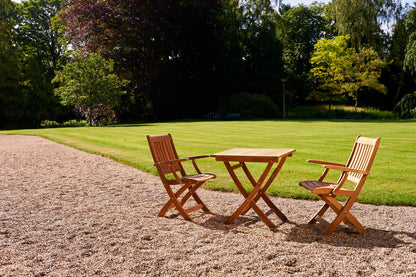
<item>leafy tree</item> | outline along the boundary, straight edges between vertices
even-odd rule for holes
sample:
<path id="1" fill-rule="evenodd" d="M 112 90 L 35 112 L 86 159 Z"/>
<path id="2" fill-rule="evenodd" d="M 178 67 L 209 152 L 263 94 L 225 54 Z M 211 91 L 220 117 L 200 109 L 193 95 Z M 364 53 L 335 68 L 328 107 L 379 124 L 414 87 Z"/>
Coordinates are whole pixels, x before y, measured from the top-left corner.
<path id="1" fill-rule="evenodd" d="M 15 24 L 10 20 L 12 19 L 13 3 L 9 0 L 0 0 L 0 115 L 2 119 L 0 123 L 1 126 L 16 124 L 23 117 L 24 111 L 23 97 L 19 89 L 20 74 L 19 69 L 20 65 L 16 54 L 16 50 L 13 44 L 13 31 L 12 26 Z"/>
<path id="2" fill-rule="evenodd" d="M 410 74 L 403 69 L 403 63 L 405 58 L 406 48 L 402 45 L 408 45 L 409 33 L 405 25 L 406 19 L 404 14 L 399 14 L 396 19 L 393 29 L 393 33 L 391 37 L 388 58 L 389 62 L 383 75 L 382 76 L 382 81 L 388 89 L 388 96 L 384 104 L 384 108 L 393 108 L 395 103 L 397 103 L 406 92 L 407 88 L 411 88 L 410 81 L 411 81 Z"/>
<path id="3" fill-rule="evenodd" d="M 62 0 L 26 0 L 16 5 L 17 19 L 18 26 L 17 31 L 16 42 L 20 49 L 22 56 L 31 56 L 35 58 L 39 65 L 40 69 L 45 75 L 46 79 L 49 81 L 53 79 L 55 70 L 64 64 L 65 60 L 64 53 L 65 45 L 62 44 L 62 35 L 59 31 L 57 26 L 53 25 L 54 18 L 61 9 L 61 4 Z"/>
<path id="4" fill-rule="evenodd" d="M 368 89 L 372 89 L 380 93 L 385 94 L 388 92 L 385 86 L 379 82 L 382 70 L 384 69 L 387 63 L 379 58 L 378 54 L 371 48 L 362 48 L 359 53 L 354 53 L 354 58 L 353 63 L 351 68 L 350 80 L 344 86 L 344 87 L 348 94 L 355 102 L 355 110 L 358 105 L 358 94 L 360 90 Z"/>
<path id="5" fill-rule="evenodd" d="M 343 86 L 347 81 L 347 72 L 350 72 L 353 60 L 353 49 L 347 47 L 347 41 L 350 36 L 338 36 L 332 39 L 320 39 L 316 44 L 314 53 L 313 53 L 310 61 L 312 67 L 310 72 L 315 84 L 315 89 L 311 94 L 311 96 L 316 98 L 321 101 L 327 101 L 329 104 L 329 111 L 334 101 L 338 101 L 343 98 L 344 90 Z"/>
<path id="6" fill-rule="evenodd" d="M 24 120 L 31 125 L 36 125 L 43 120 L 57 117 L 60 113 L 60 107 L 58 99 L 50 92 L 53 92 L 53 88 L 51 83 L 42 71 L 37 60 L 32 56 L 27 56 L 22 65 L 22 77 L 19 88 L 24 97 L 26 105 L 25 104 Z"/>
<path id="7" fill-rule="evenodd" d="M 315 51 L 311 59 L 312 68 L 310 72 L 318 83 L 317 90 L 313 95 L 331 103 L 333 99 L 338 99 L 346 94 L 352 98 L 355 102 L 355 109 L 358 105 L 358 93 L 361 91 L 372 89 L 381 93 L 386 93 L 387 91 L 384 85 L 379 82 L 382 69 L 386 66 L 386 62 L 380 59 L 378 55 L 372 48 L 364 49 L 357 53 L 351 48 L 347 47 L 348 36 L 338 36 L 331 40 L 323 39 L 318 42 L 315 47 Z"/>
<path id="8" fill-rule="evenodd" d="M 240 6 L 241 26 L 239 27 L 242 33 L 241 37 L 243 68 L 248 82 L 246 87 L 240 89 L 253 93 L 258 93 L 272 96 L 276 94 L 276 82 L 282 74 L 283 66 L 281 59 L 282 55 L 282 47 L 281 43 L 276 36 L 276 19 L 277 13 L 272 7 L 269 0 L 256 0 L 252 1 L 241 1 Z M 241 77 L 239 79 L 244 82 Z"/>
<path id="9" fill-rule="evenodd" d="M 217 91 L 216 87 L 217 71 L 221 69 L 215 64 L 218 58 L 216 35 L 216 10 L 219 6 L 219 0 L 168 0 L 160 1 L 134 0 L 120 1 L 116 0 L 98 1 L 64 0 L 62 18 L 65 24 L 66 35 L 71 39 L 71 43 L 76 46 L 88 51 L 96 51 L 106 58 L 111 58 L 115 60 L 115 70 L 120 77 L 132 80 L 123 105 L 126 116 L 137 118 L 151 114 L 160 118 L 200 113 L 211 107 Z M 195 105 L 196 99 L 205 99 L 199 105 Z"/>
<path id="10" fill-rule="evenodd" d="M 235 93 L 243 91 L 248 85 L 249 79 L 245 71 L 243 56 L 244 49 L 243 42 L 245 35 L 244 31 L 242 30 L 243 20 L 243 7 L 240 6 L 238 0 L 225 0 L 221 2 L 221 10 L 218 15 L 218 22 L 220 22 L 221 29 L 219 29 L 217 35 L 221 45 L 219 48 L 220 54 L 220 60 L 219 65 L 221 81 L 223 85 L 222 89 L 223 93 Z"/>
<path id="11" fill-rule="evenodd" d="M 244 1 L 230 0 L 222 1 L 222 9 L 219 22 L 221 28 L 219 38 L 220 43 L 219 52 L 219 71 L 222 89 L 221 94 L 228 95 L 245 92 L 250 93 L 263 94 L 275 100 L 279 88 L 278 83 L 283 74 L 282 53 L 282 44 L 276 36 L 276 20 L 278 15 L 271 5 L 269 0 Z"/>
<path id="12" fill-rule="evenodd" d="M 413 8 L 408 14 L 406 22 L 406 27 L 409 33 L 410 34 L 408 43 L 406 47 L 406 51 L 404 59 L 404 69 L 412 73 L 412 74 L 416 73 L 416 8 Z"/>
<path id="13" fill-rule="evenodd" d="M 57 72 L 54 82 L 59 83 L 59 87 L 55 89 L 55 93 L 61 98 L 62 104 L 67 105 L 74 105 L 86 118 L 90 125 L 96 125 L 105 122 L 111 122 L 115 115 L 113 109 L 120 101 L 120 97 L 125 93 L 121 88 L 128 83 L 126 80 L 119 80 L 113 72 L 113 68 L 114 62 L 111 60 L 107 61 L 96 53 L 90 53 L 88 57 L 84 57 L 80 52 L 73 52 L 73 61 L 68 63 L 62 70 Z"/>
<path id="14" fill-rule="evenodd" d="M 13 14 L 8 15 L 9 20 L 13 20 L 13 35 L 8 39 L 0 40 L 10 45 L 6 48 L 1 49 L 8 49 L 4 65 L 9 64 L 12 71 L 14 85 L 13 89 L 9 88 L 7 92 L 7 97 L 10 101 L 3 110 L 11 115 L 16 123 L 27 125 L 33 125 L 44 119 L 54 119 L 59 113 L 59 105 L 57 100 L 53 93 L 53 88 L 50 82 L 54 76 L 54 70 L 56 70 L 62 59 L 63 46 L 57 42 L 60 36 L 56 30 L 51 25 L 52 18 L 57 14 L 60 8 L 60 1 L 56 0 L 27 0 L 19 4 L 15 4 L 13 8 Z M 9 76 L 9 83 L 13 79 Z"/>
<path id="15" fill-rule="evenodd" d="M 277 21 L 278 24 L 277 29 L 278 38 L 283 42 L 283 56 L 285 75 L 287 78 L 287 90 L 292 93 L 297 103 L 301 103 L 305 101 L 309 92 L 308 79 L 311 67 L 309 61 L 314 50 L 314 46 L 318 40 L 328 35 L 327 25 L 328 23 L 324 16 L 322 4 L 316 4 L 309 7 L 302 5 L 287 10 Z"/>
<path id="16" fill-rule="evenodd" d="M 396 7 L 401 4 L 399 0 L 332 0 L 327 6 L 326 13 L 334 23 L 339 35 L 350 35 L 351 42 L 356 51 L 358 51 L 363 47 L 371 47 L 379 53 L 382 53 L 386 35 L 381 27 L 383 23 L 391 22 L 394 17 Z"/>

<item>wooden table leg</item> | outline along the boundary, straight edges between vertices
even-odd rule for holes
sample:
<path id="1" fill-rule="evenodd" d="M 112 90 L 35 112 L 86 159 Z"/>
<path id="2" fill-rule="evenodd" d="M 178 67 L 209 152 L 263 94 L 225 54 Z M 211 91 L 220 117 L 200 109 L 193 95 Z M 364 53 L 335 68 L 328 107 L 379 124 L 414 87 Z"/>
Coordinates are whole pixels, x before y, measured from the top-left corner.
<path id="1" fill-rule="evenodd" d="M 274 212 L 283 222 L 288 221 L 288 219 L 274 204 L 268 197 L 265 193 L 276 177 L 280 171 L 287 157 L 283 157 L 269 178 L 266 183 L 255 197 L 253 200 L 254 203 L 258 203 L 257 202 L 260 198 L 260 196 L 271 209 L 269 213 L 267 214 L 270 214 L 270 212 Z M 253 186 L 255 186 L 256 182 L 247 167 L 244 164 L 243 169 L 247 176 Z M 248 212 L 249 208 L 242 213 L 243 214 L 244 214 Z"/>
<path id="2" fill-rule="evenodd" d="M 269 228 L 276 228 L 275 224 L 270 221 L 267 216 L 257 205 L 253 200 L 258 194 L 261 189 L 261 187 L 265 180 L 272 167 L 273 163 L 269 163 L 266 168 L 259 180 L 255 185 L 253 184 L 254 187 L 251 193 L 249 195 L 242 185 L 234 171 L 234 169 L 241 167 L 247 168 L 245 164 L 241 162 L 238 166 L 232 167 L 229 162 L 224 162 L 226 167 L 230 174 L 234 182 L 240 191 L 246 199 L 241 205 L 223 224 L 230 224 L 235 221 L 238 216 L 242 214 L 243 211 L 253 208 L 256 213 Z"/>

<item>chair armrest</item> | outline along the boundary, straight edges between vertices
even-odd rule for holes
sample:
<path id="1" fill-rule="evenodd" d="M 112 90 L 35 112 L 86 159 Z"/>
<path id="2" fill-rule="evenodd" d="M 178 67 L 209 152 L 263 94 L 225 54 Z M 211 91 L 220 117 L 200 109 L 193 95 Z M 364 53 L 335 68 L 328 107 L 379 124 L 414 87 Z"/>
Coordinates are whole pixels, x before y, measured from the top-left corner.
<path id="1" fill-rule="evenodd" d="M 179 158 L 181 159 L 176 159 L 172 160 L 162 161 L 154 164 L 154 166 L 159 165 L 166 164 L 179 163 L 184 161 L 188 161 L 192 159 L 188 158 Z"/>
<path id="2" fill-rule="evenodd" d="M 200 156 L 195 156 L 183 158 L 171 160 L 159 162 L 154 164 L 154 166 L 156 166 L 164 164 L 169 164 L 180 163 L 186 161 L 192 161 L 192 163 L 194 167 L 198 174 L 200 174 L 202 173 L 194 160 L 203 158 L 212 157 L 209 155 L 198 155 Z"/>
<path id="3" fill-rule="evenodd" d="M 200 156 L 195 156 L 182 158 L 178 159 L 171 160 L 159 162 L 154 164 L 155 165 L 167 164 L 172 163 L 179 163 L 184 161 L 188 161 L 197 159 L 210 157 L 210 155 L 198 155 Z"/>
<path id="4" fill-rule="evenodd" d="M 193 160 L 198 159 L 211 157 L 211 155 L 200 155 L 196 156 L 188 157 L 188 159 Z"/>
<path id="5" fill-rule="evenodd" d="M 209 155 L 201 155 L 197 156 L 189 157 L 188 159 L 192 160 L 192 163 L 194 167 L 198 174 L 202 174 L 201 170 L 200 170 L 195 161 L 197 159 L 212 157 Z"/>
<path id="6" fill-rule="evenodd" d="M 324 168 L 332 169 L 337 170 L 356 173 L 367 175 L 370 173 L 367 171 L 357 169 L 349 168 L 344 166 L 332 165 L 324 165 Z"/>
<path id="7" fill-rule="evenodd" d="M 307 161 L 311 163 L 321 164 L 326 165 L 333 165 L 340 166 L 344 166 L 346 165 L 332 162 L 330 162 L 317 160 L 309 159 Z"/>

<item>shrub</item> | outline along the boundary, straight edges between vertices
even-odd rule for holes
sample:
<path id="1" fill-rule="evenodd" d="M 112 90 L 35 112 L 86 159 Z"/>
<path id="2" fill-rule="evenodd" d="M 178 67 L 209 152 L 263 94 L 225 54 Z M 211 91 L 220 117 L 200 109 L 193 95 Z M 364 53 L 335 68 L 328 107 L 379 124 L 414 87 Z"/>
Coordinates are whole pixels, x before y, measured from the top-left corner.
<path id="1" fill-rule="evenodd" d="M 359 120 L 364 119 L 396 119 L 395 115 L 390 111 L 382 111 L 372 107 L 362 108 L 360 107 L 356 108 L 348 106 L 333 106 L 330 112 L 327 105 L 319 105 L 315 106 L 300 106 L 292 108 L 288 113 L 287 117 L 293 119 L 355 119 Z"/>
<path id="2" fill-rule="evenodd" d="M 84 127 L 88 126 L 88 122 L 85 120 L 71 120 L 64 122 L 59 126 L 68 127 Z"/>
<path id="3" fill-rule="evenodd" d="M 400 118 L 404 119 L 409 118 L 416 117 L 416 92 L 414 92 L 404 96 L 396 106 L 395 105 L 394 111 L 396 115 Z"/>
<path id="4" fill-rule="evenodd" d="M 279 114 L 279 110 L 277 106 L 273 103 L 272 99 L 264 95 L 244 93 L 238 94 L 232 94 L 220 100 L 219 111 L 222 116 L 232 113 L 239 113 L 244 118 L 276 118 Z"/>
<path id="5" fill-rule="evenodd" d="M 40 123 L 40 127 L 45 128 L 67 127 L 84 127 L 88 126 L 88 125 L 87 121 L 83 120 L 77 121 L 79 120 L 71 120 L 61 123 L 59 123 L 55 121 L 48 120 L 44 120 Z"/>
<path id="6" fill-rule="evenodd" d="M 59 127 L 59 123 L 55 121 L 47 120 L 43 120 L 40 124 L 41 127 L 44 128 L 48 128 Z"/>

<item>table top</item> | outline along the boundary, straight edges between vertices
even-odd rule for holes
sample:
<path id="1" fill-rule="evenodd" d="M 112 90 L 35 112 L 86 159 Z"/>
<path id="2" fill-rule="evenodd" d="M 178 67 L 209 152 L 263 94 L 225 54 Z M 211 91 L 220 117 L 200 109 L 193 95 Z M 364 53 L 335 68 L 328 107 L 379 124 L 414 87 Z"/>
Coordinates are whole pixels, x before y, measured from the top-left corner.
<path id="1" fill-rule="evenodd" d="M 293 149 L 274 149 L 252 148 L 234 148 L 211 155 L 216 158 L 217 161 L 224 161 L 247 162 L 266 162 L 275 161 L 277 162 L 279 158 L 293 155 L 291 154 L 297 150 Z"/>

